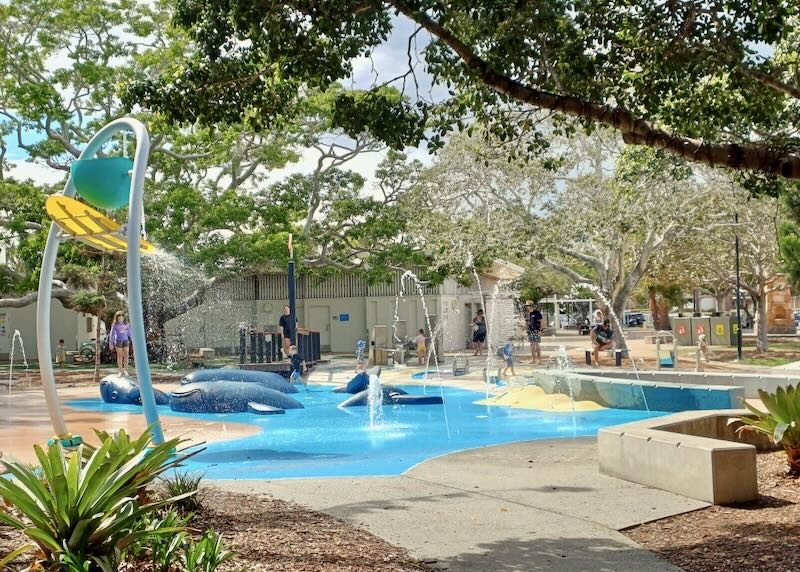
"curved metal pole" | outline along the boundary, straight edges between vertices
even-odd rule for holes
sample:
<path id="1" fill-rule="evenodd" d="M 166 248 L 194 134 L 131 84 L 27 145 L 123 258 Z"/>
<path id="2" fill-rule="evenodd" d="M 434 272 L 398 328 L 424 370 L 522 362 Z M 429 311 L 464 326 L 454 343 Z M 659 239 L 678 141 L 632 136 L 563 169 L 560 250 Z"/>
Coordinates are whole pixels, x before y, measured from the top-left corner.
<path id="1" fill-rule="evenodd" d="M 134 351 L 145 416 L 148 424 L 153 427 L 152 434 L 154 443 L 163 443 L 163 436 L 153 393 L 145 339 L 141 293 L 139 229 L 142 221 L 143 188 L 149 148 L 149 137 L 143 124 L 134 118 L 122 118 L 111 122 L 95 134 L 80 155 L 79 160 L 96 154 L 107 140 L 120 131 L 133 131 L 138 143 L 134 157 L 134 166 L 129 201 L 128 246 L 128 268 L 129 312 Z M 63 438 L 69 435 L 58 400 L 51 357 L 50 319 L 52 283 L 60 240 L 58 225 L 51 223 L 42 263 L 39 285 L 37 309 L 37 351 L 43 388 L 48 410 L 56 436 Z M 62 193 L 66 197 L 75 196 L 76 190 L 70 174 Z"/>
<path id="2" fill-rule="evenodd" d="M 152 431 L 152 440 L 156 445 L 164 442 L 151 380 L 151 375 L 147 352 L 142 301 L 140 239 L 143 217 L 143 195 L 149 149 L 149 136 L 142 122 L 131 119 L 120 119 L 128 123 L 136 138 L 136 145 L 129 201 L 127 238 L 128 242 L 127 255 L 127 271 L 129 315 L 137 377 L 146 420 Z"/>

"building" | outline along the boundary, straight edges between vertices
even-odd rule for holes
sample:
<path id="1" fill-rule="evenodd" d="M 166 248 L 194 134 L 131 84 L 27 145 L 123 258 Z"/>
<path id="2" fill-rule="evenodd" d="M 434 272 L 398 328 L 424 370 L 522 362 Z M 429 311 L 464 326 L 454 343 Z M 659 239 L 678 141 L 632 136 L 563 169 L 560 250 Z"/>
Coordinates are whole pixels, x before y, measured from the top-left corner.
<path id="1" fill-rule="evenodd" d="M 37 303 L 20 308 L 0 308 L 0 359 L 7 360 L 11 354 L 12 341 L 15 345 L 15 362 L 21 355 L 21 349 L 24 344 L 24 352 L 29 362 L 37 360 L 37 350 L 36 321 Z M 52 345 L 50 349 L 50 355 L 54 357 L 57 344 L 59 339 L 64 339 L 68 351 L 77 350 L 81 342 L 93 339 L 96 331 L 96 318 L 92 315 L 79 312 L 64 308 L 60 301 L 53 299 L 51 309 L 51 328 L 50 337 Z M 19 335 L 14 342 L 15 331 L 19 331 Z"/>
<path id="2" fill-rule="evenodd" d="M 368 340 L 372 327 L 378 325 L 396 326 L 395 333 L 402 340 L 413 337 L 422 328 L 428 336 L 431 328 L 438 332 L 439 347 L 448 352 L 467 349 L 472 333 L 471 323 L 478 309 L 485 307 L 491 344 L 496 345 L 515 331 L 515 293 L 501 287 L 501 280 L 507 280 L 502 271 L 509 263 L 497 263 L 493 272 L 481 277 L 481 285 L 463 286 L 451 278 L 436 286 L 417 283 L 414 278 L 398 272 L 392 282 L 370 285 L 361 275 L 345 273 L 319 281 L 302 273 L 296 281 L 296 313 L 300 327 L 320 331 L 322 351 L 338 353 L 353 353 L 358 339 Z M 288 300 L 287 274 L 271 273 L 236 278 L 216 284 L 206 296 L 206 303 L 168 322 L 166 326 L 168 336 L 181 331 L 188 348 L 211 347 L 222 353 L 238 353 L 238 326 L 254 324 L 266 331 L 276 331 L 278 321 Z"/>

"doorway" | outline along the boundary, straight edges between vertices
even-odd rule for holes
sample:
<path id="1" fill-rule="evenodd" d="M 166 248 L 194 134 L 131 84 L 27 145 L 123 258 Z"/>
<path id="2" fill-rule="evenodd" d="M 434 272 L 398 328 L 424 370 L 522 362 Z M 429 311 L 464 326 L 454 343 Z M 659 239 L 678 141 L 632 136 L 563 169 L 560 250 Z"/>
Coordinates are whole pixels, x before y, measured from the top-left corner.
<path id="1" fill-rule="evenodd" d="M 309 329 L 320 331 L 320 347 L 321 351 L 331 351 L 330 332 L 330 306 L 311 306 L 309 309 Z"/>

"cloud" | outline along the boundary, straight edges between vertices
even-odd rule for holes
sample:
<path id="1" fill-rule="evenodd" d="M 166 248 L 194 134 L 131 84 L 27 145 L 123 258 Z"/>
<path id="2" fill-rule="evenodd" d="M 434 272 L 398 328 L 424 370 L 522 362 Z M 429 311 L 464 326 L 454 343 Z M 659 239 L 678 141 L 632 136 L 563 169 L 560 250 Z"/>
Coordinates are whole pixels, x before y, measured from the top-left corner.
<path id="1" fill-rule="evenodd" d="M 9 160 L 8 162 L 11 168 L 8 175 L 13 178 L 20 181 L 30 180 L 37 184 L 44 185 L 50 185 L 65 181 L 66 176 L 66 172 L 56 170 L 41 164 L 29 161 L 21 160 Z"/>

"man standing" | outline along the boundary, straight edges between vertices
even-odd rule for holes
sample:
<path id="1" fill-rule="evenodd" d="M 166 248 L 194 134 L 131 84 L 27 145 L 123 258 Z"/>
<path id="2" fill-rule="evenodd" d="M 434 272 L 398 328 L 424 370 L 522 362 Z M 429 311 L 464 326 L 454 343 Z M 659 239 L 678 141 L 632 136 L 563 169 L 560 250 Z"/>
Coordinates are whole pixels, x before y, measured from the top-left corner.
<path id="1" fill-rule="evenodd" d="M 614 348 L 613 331 L 611 328 L 609 319 L 604 319 L 603 323 L 594 327 L 591 333 L 591 338 L 593 349 L 593 365 L 598 368 L 599 365 L 599 352 L 612 349 Z"/>
<path id="2" fill-rule="evenodd" d="M 535 303 L 531 300 L 526 300 L 526 318 L 528 338 L 530 343 L 531 353 L 532 359 L 530 363 L 535 364 L 541 363 L 541 351 L 540 347 L 541 337 L 541 326 L 543 317 L 541 313 L 537 308 Z"/>
<path id="3" fill-rule="evenodd" d="M 288 358 L 290 356 L 289 349 L 292 344 L 292 335 L 297 324 L 291 324 L 290 315 L 291 313 L 290 308 L 287 304 L 284 308 L 284 312 L 279 321 L 279 329 L 282 336 L 282 351 L 284 358 Z"/>

